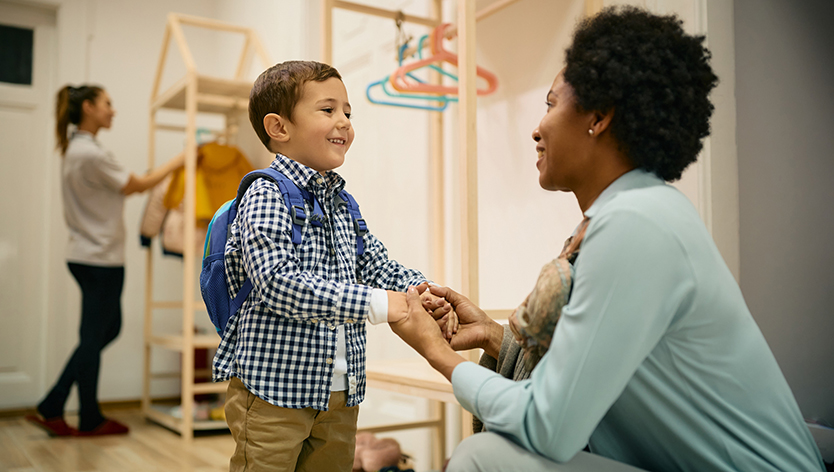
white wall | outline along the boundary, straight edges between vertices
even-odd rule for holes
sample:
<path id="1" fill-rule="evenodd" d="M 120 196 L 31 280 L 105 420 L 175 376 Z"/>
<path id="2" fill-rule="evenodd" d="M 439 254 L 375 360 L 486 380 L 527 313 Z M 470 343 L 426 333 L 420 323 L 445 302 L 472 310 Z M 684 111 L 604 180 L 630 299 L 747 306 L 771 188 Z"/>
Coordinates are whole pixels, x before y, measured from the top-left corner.
<path id="1" fill-rule="evenodd" d="M 478 24 L 478 63 L 498 74 L 501 86 L 495 95 L 479 99 L 478 123 L 481 272 L 482 305 L 487 308 L 513 308 L 532 287 L 540 267 L 557 253 L 581 216 L 572 195 L 549 193 L 539 189 L 531 133 L 544 113 L 544 95 L 563 64 L 564 50 L 584 6 L 584 0 L 523 0 Z M 118 112 L 113 129 L 100 133 L 101 142 L 131 169 L 139 173 L 146 168 L 148 100 L 168 11 L 215 18 L 256 28 L 273 62 L 295 59 L 319 59 L 318 2 L 254 0 L 182 0 L 133 2 L 125 0 L 57 0 L 60 42 L 58 83 L 98 82 L 108 88 Z M 370 104 L 364 98 L 365 85 L 393 71 L 395 64 L 393 22 L 337 10 L 334 16 L 334 64 L 344 77 L 355 114 L 356 140 L 341 171 L 372 229 L 386 244 L 392 257 L 409 266 L 429 272 L 429 229 L 433 217 L 426 209 L 430 179 L 438 177 L 428 175 L 428 113 Z M 102 400 L 137 399 L 141 390 L 142 318 L 144 310 L 144 251 L 135 243 L 144 197 L 130 199 L 126 209 L 128 240 L 127 275 L 123 301 L 125 323 L 120 338 L 104 353 L 100 389 Z M 52 187 L 50 220 L 49 325 L 44 390 L 54 381 L 77 340 L 79 293 L 62 260 L 66 237 L 57 185 Z M 453 105 L 446 113 L 447 255 L 445 278 L 452 286 L 459 286 L 458 206 L 456 164 L 456 111 Z M 404 396 L 371 391 L 360 415 L 360 424 L 376 424 L 387 419 L 419 419 L 428 411 L 425 403 Z M 198 69 L 231 77 L 239 44 L 236 40 L 198 36 L 198 45 L 193 46 Z M 410 357 L 416 355 L 384 326 L 369 329 L 369 359 Z M 665 1 L 647 1 L 656 11 L 680 12 L 689 27 L 706 29 L 703 0 Z M 154 289 L 174 300 L 181 289 L 181 262 L 159 256 Z M 362 1 L 419 15 L 429 15 L 429 0 Z M 392 434 L 427 465 L 427 442 L 424 432 Z M 712 142 L 711 156 L 730 168 L 735 165 L 734 141 Z M 160 160 L 182 149 L 182 135 L 160 133 L 157 149 Z M 178 356 L 157 349 L 155 369 L 175 368 Z M 176 49 L 169 51 L 170 73 L 164 78 L 168 85 L 182 73 Z M 734 125 L 732 90 L 715 112 Z M 730 200 L 727 228 L 727 256 L 734 250 L 732 209 L 738 206 Z M 696 176 L 691 198 L 700 206 L 704 200 Z M 406 24 L 406 31 L 417 37 L 428 29 Z M 248 137 L 245 151 L 254 156 L 260 149 Z M 446 18 L 454 22 L 454 2 L 446 2 Z M 154 391 L 175 392 L 177 385 L 172 382 Z M 178 314 L 173 310 L 167 324 L 178 327 Z M 57 167 L 50 169 L 52 182 L 57 182 Z M 166 325 L 165 313 L 159 313 L 158 322 Z M 717 38 L 720 49 L 728 40 Z M 492 2 L 478 1 L 479 9 Z M 249 129 L 244 117 L 240 129 Z M 253 75 L 261 64 L 254 61 Z M 179 115 L 169 114 L 172 123 Z"/>
<path id="2" fill-rule="evenodd" d="M 831 246 L 831 236 L 834 232 L 834 159 L 834 135 L 831 130 L 834 113 L 834 34 L 831 29 L 834 6 L 830 1 L 735 0 L 736 76 L 737 80 L 741 261 L 741 287 L 753 315 L 762 330 L 790 385 L 805 417 L 834 424 L 834 378 L 831 367 L 834 360 L 834 344 L 830 340 L 834 327 L 833 307 L 834 255 Z"/>

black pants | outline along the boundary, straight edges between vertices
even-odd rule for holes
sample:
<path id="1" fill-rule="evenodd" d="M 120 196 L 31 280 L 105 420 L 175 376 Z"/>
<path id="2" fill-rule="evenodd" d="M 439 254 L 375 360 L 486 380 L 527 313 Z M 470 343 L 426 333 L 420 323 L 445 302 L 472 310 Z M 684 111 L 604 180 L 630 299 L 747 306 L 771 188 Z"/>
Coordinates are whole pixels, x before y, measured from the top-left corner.
<path id="1" fill-rule="evenodd" d="M 124 278 L 124 267 L 105 267 L 68 263 L 69 268 L 80 287 L 82 295 L 82 307 L 79 343 L 66 365 L 59 379 L 47 396 L 38 406 L 39 413 L 46 418 L 52 418 L 63 415 L 66 401 L 73 383 L 77 384 L 79 396 L 79 429 L 85 431 L 92 430 L 104 421 L 98 406 L 97 389 L 101 350 L 119 335 L 121 324 L 121 296 Z"/>

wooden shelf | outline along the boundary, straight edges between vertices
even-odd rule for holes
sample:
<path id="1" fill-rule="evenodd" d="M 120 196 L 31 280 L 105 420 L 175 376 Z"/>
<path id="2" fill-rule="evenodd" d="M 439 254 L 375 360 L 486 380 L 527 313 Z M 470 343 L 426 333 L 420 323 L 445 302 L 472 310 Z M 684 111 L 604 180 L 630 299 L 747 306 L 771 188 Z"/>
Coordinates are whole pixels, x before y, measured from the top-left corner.
<path id="1" fill-rule="evenodd" d="M 225 114 L 235 109 L 246 110 L 248 106 L 248 99 L 253 82 L 245 80 L 226 79 L 197 75 L 196 79 L 197 99 L 197 111 L 201 113 L 212 113 Z M 187 77 L 183 77 L 154 100 L 151 105 L 152 110 L 166 109 L 185 110 L 188 82 Z"/>
<path id="2" fill-rule="evenodd" d="M 186 431 L 182 418 L 175 417 L 168 412 L 169 408 L 151 404 L 150 408 L 144 409 L 143 413 L 148 419 L 176 432 L 183 434 L 187 431 L 200 430 L 217 430 L 228 429 L 226 422 L 221 420 L 192 420 L 190 429 Z"/>
<path id="3" fill-rule="evenodd" d="M 156 131 L 176 131 L 185 133 L 185 172 L 184 221 L 195 221 L 196 207 L 197 115 L 211 113 L 224 115 L 225 125 L 219 134 L 231 141 L 238 130 L 234 111 L 247 109 L 252 80 L 246 78 L 252 57 L 257 55 L 264 69 L 273 65 L 253 29 L 206 18 L 169 13 L 150 99 L 148 168 L 155 168 Z M 194 395 L 226 392 L 228 383 L 194 383 L 196 372 L 205 377 L 206 371 L 195 369 L 194 354 L 196 349 L 215 349 L 221 340 L 215 333 L 185 337 L 181 334 L 156 333 L 154 329 L 154 309 L 181 310 L 181 333 L 190 333 L 194 328 L 195 313 L 206 309 L 194 287 L 198 276 L 195 271 L 200 255 L 194 244 L 196 238 L 194 225 L 185 225 L 183 235 L 182 300 L 156 300 L 154 296 L 154 260 L 152 251 L 148 251 L 146 257 L 146 271 L 142 410 L 148 418 L 181 434 L 185 442 L 191 441 L 194 430 L 221 429 L 226 428 L 225 421 L 193 421 Z M 244 45 L 237 62 L 233 80 L 200 74 L 183 31 L 183 25 L 211 30 L 243 34 Z M 181 389 L 181 404 L 182 418 L 176 418 L 151 403 L 151 380 L 162 378 L 179 378 Z M 160 87 L 171 43 L 175 44 L 186 71 L 185 75 L 160 94 Z M 180 372 L 155 373 L 151 370 L 153 346 L 180 352 Z M 157 114 L 161 109 L 185 111 L 184 124 L 157 124 Z"/>
<path id="4" fill-rule="evenodd" d="M 163 347 L 177 351 L 182 351 L 185 345 L 184 338 L 182 335 L 156 335 L 151 337 L 146 341 L 150 345 Z M 197 335 L 193 336 L 193 341 L 191 345 L 194 348 L 216 349 L 219 345 L 221 339 L 215 334 Z"/>
<path id="5" fill-rule="evenodd" d="M 439 401 L 451 403 L 457 403 L 451 384 L 445 377 L 430 366 L 425 359 L 421 358 L 414 359 L 383 361 L 372 361 L 367 363 L 366 372 L 368 387 L 377 388 Z"/>

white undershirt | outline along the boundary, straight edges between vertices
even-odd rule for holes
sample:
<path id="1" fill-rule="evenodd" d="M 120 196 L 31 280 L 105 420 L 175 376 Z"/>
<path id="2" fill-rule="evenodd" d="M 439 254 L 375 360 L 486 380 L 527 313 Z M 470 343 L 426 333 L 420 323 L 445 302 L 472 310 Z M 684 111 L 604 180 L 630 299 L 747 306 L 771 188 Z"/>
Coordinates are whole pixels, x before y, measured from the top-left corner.
<path id="1" fill-rule="evenodd" d="M 331 386 L 331 391 L 340 391 L 349 390 L 349 394 L 353 394 L 355 390 L 355 378 L 348 378 L 347 371 L 346 348 L 346 342 L 344 326 L 339 326 L 337 334 L 337 347 L 334 365 L 333 380 Z M 368 321 L 375 325 L 387 322 L 388 306 L 387 295 L 387 291 L 382 289 L 374 288 L 371 294 L 371 301 L 368 316 Z"/>

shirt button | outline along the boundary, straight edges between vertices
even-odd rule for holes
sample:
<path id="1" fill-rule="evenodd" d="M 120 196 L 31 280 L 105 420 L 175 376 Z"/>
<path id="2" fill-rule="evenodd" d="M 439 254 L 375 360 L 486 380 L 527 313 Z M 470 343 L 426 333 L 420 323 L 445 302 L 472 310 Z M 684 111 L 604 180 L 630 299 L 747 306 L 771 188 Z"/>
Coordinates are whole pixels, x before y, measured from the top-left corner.
<path id="1" fill-rule="evenodd" d="M 327 358 L 326 361 L 327 364 L 332 364 L 333 362 L 334 361 L 330 358 Z"/>
<path id="2" fill-rule="evenodd" d="M 316 323 L 319 321 L 316 319 L 312 319 L 311 322 L 315 324 Z"/>
<path id="3" fill-rule="evenodd" d="M 335 250 L 332 248 L 330 248 L 330 252 L 331 256 L 335 255 Z"/>
<path id="4" fill-rule="evenodd" d="M 334 325 L 330 325 L 327 327 L 331 330 L 334 330 L 335 328 L 335 326 Z"/>
<path id="5" fill-rule="evenodd" d="M 352 320 L 346 320 L 346 323 L 348 324 L 352 324 L 355 322 Z"/>

